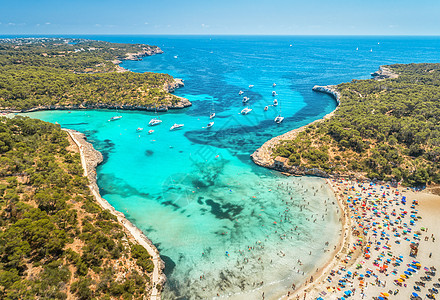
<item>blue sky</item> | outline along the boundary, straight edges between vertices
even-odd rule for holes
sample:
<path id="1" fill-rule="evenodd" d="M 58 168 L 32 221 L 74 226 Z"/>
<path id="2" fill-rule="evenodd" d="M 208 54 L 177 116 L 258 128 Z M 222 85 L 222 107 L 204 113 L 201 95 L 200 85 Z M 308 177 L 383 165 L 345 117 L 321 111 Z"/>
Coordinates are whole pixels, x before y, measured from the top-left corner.
<path id="1" fill-rule="evenodd" d="M 0 34 L 254 34 L 277 35 L 440 35 L 440 0 L 305 0 L 301 1 L 293 0 L 179 0 L 134 0 L 128 1 L 96 0 L 0 0 Z"/>

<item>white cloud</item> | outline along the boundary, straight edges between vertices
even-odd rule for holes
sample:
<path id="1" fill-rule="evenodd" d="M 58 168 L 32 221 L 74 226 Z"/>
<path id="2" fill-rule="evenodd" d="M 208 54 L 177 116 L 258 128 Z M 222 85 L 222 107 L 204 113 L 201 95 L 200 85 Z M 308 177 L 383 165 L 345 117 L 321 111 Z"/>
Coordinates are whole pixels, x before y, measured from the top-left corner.
<path id="1" fill-rule="evenodd" d="M 11 26 L 15 26 L 16 24 L 12 22 L 10 22 L 6 25 Z"/>
<path id="2" fill-rule="evenodd" d="M 51 25 L 51 23 L 50 22 L 46 22 L 45 25 Z"/>
<path id="3" fill-rule="evenodd" d="M 103 25 L 99 24 L 95 24 L 96 27 L 101 27 Z"/>
<path id="4" fill-rule="evenodd" d="M 148 25 L 149 23 L 148 22 L 144 22 L 144 25 Z"/>
<path id="5" fill-rule="evenodd" d="M 201 27 L 204 28 L 208 28 L 211 26 L 206 24 L 201 24 Z"/>

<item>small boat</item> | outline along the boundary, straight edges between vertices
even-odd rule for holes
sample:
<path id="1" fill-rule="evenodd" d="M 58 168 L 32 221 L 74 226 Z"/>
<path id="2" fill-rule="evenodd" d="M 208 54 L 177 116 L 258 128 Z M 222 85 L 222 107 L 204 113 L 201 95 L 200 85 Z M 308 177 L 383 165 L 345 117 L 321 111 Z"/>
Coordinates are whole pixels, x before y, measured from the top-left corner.
<path id="1" fill-rule="evenodd" d="M 182 128 L 184 125 L 185 124 L 174 124 L 170 129 L 171 131 L 174 130 Z"/>
<path id="2" fill-rule="evenodd" d="M 206 128 L 211 128 L 214 124 L 214 122 L 211 122 L 207 124 Z"/>
<path id="3" fill-rule="evenodd" d="M 140 127 L 135 130 L 138 132 L 139 132 L 143 131 L 143 128 L 140 128 Z"/>
<path id="4" fill-rule="evenodd" d="M 359 50 L 357 46 L 356 51 L 358 51 Z"/>
<path id="5" fill-rule="evenodd" d="M 210 114 L 210 119 L 213 119 L 216 115 L 214 112 Z"/>
<path id="6" fill-rule="evenodd" d="M 370 52 L 373 52 L 372 48 L 371 50 L 370 48 Z"/>
<path id="7" fill-rule="evenodd" d="M 177 55 L 173 57 L 176 59 L 179 57 Z"/>
<path id="8" fill-rule="evenodd" d="M 272 83 L 274 84 L 271 86 L 276 87 L 276 83 Z"/>
<path id="9" fill-rule="evenodd" d="M 250 99 L 250 98 L 245 96 L 245 98 L 244 96 L 242 102 L 245 103 L 249 101 Z"/>
<path id="10" fill-rule="evenodd" d="M 254 85 L 249 85 L 249 89 L 250 88 L 254 87 Z"/>
<path id="11" fill-rule="evenodd" d="M 275 106 L 279 105 L 278 104 L 278 103 L 277 99 L 274 99 L 273 104 Z"/>
<path id="12" fill-rule="evenodd" d="M 244 93 L 241 89 L 238 94 L 241 95 Z"/>
<path id="13" fill-rule="evenodd" d="M 247 107 L 245 108 L 241 111 L 241 114 L 245 115 L 252 111 L 253 110 Z"/>
<path id="14" fill-rule="evenodd" d="M 276 96 L 277 95 L 276 91 L 272 91 L 272 96 Z"/>
<path id="15" fill-rule="evenodd" d="M 155 118 L 154 118 L 150 120 L 149 125 L 149 126 L 153 126 L 158 125 L 163 122 L 162 121 L 162 120 Z"/>
<path id="16" fill-rule="evenodd" d="M 284 119 L 285 118 L 280 115 L 279 115 L 273 120 L 278 124 L 280 124 Z"/>
<path id="17" fill-rule="evenodd" d="M 290 48 L 291 47 L 294 45 L 290 44 Z"/>
<path id="18" fill-rule="evenodd" d="M 155 130 L 150 130 L 149 129 L 148 134 L 152 134 L 154 131 Z"/>
<path id="19" fill-rule="evenodd" d="M 264 111 L 267 111 L 268 110 L 268 106 L 265 106 L 264 109 Z"/>
<path id="20" fill-rule="evenodd" d="M 117 120 L 122 118 L 122 116 L 114 116 L 110 118 L 109 121 L 112 121 Z"/>

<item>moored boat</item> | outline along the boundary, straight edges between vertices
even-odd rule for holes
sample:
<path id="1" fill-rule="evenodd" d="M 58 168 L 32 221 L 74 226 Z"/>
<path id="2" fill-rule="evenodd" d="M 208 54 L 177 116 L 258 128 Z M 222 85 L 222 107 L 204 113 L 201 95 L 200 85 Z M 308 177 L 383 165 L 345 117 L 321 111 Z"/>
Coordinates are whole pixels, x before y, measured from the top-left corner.
<path id="1" fill-rule="evenodd" d="M 265 106 L 264 109 L 264 111 L 267 111 L 268 110 L 268 106 Z"/>
<path id="2" fill-rule="evenodd" d="M 114 116 L 110 118 L 109 121 L 112 121 L 117 120 L 122 118 L 122 116 Z"/>
<path id="3" fill-rule="evenodd" d="M 275 106 L 279 105 L 278 104 L 278 103 L 277 99 L 274 99 L 273 104 Z"/>
<path id="4" fill-rule="evenodd" d="M 244 93 L 241 89 L 238 94 L 241 95 Z"/>
<path id="5" fill-rule="evenodd" d="M 276 91 L 272 91 L 272 96 L 276 96 L 277 95 Z"/>
<path id="6" fill-rule="evenodd" d="M 245 108 L 241 111 L 241 114 L 245 115 L 252 111 L 253 110 L 247 107 Z"/>
<path id="7" fill-rule="evenodd" d="M 284 119 L 285 118 L 280 115 L 279 115 L 273 120 L 277 123 L 280 124 Z"/>
<path id="8" fill-rule="evenodd" d="M 184 125 L 185 124 L 177 124 L 177 123 L 173 125 L 170 129 L 170 130 L 174 130 L 182 128 Z"/>
<path id="9" fill-rule="evenodd" d="M 216 115 L 214 112 L 210 114 L 210 119 L 213 119 Z"/>
<path id="10" fill-rule="evenodd" d="M 250 98 L 245 96 L 245 98 L 244 96 L 242 102 L 245 103 L 249 101 L 250 99 Z"/>
<path id="11" fill-rule="evenodd" d="M 250 88 L 254 87 L 254 85 L 249 85 L 249 89 Z"/>
<path id="12" fill-rule="evenodd" d="M 154 118 L 149 121 L 149 126 L 153 126 L 158 125 L 162 123 L 162 120 L 161 120 L 157 118 Z"/>
<path id="13" fill-rule="evenodd" d="M 149 129 L 148 134 L 152 134 L 154 131 L 155 130 L 150 130 Z"/>
<path id="14" fill-rule="evenodd" d="M 272 83 L 274 84 L 271 86 L 276 87 L 276 83 Z"/>
<path id="15" fill-rule="evenodd" d="M 136 130 L 138 132 L 144 131 L 143 130 L 143 128 L 138 127 Z"/>
<path id="16" fill-rule="evenodd" d="M 212 122 L 208 123 L 209 124 L 205 127 L 207 128 L 211 128 L 214 124 L 214 122 Z"/>

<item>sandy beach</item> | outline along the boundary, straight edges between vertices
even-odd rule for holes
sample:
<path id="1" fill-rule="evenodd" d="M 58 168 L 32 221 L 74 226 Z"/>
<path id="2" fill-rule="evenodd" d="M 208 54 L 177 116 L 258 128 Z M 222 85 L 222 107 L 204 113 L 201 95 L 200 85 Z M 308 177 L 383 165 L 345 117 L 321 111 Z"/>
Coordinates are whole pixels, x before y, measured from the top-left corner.
<path id="1" fill-rule="evenodd" d="M 400 187 L 394 188 L 387 185 L 336 179 L 327 179 L 328 183 L 335 193 L 343 210 L 343 232 L 341 236 L 342 241 L 333 258 L 322 268 L 310 277 L 305 284 L 294 291 L 289 291 L 285 299 L 423 299 L 435 296 L 440 283 L 436 270 L 440 268 L 440 246 L 437 238 L 440 234 L 438 217 L 440 213 L 440 197 L 425 191 L 415 192 L 407 188 Z M 418 244 L 417 255 L 410 256 L 411 248 Z"/>

